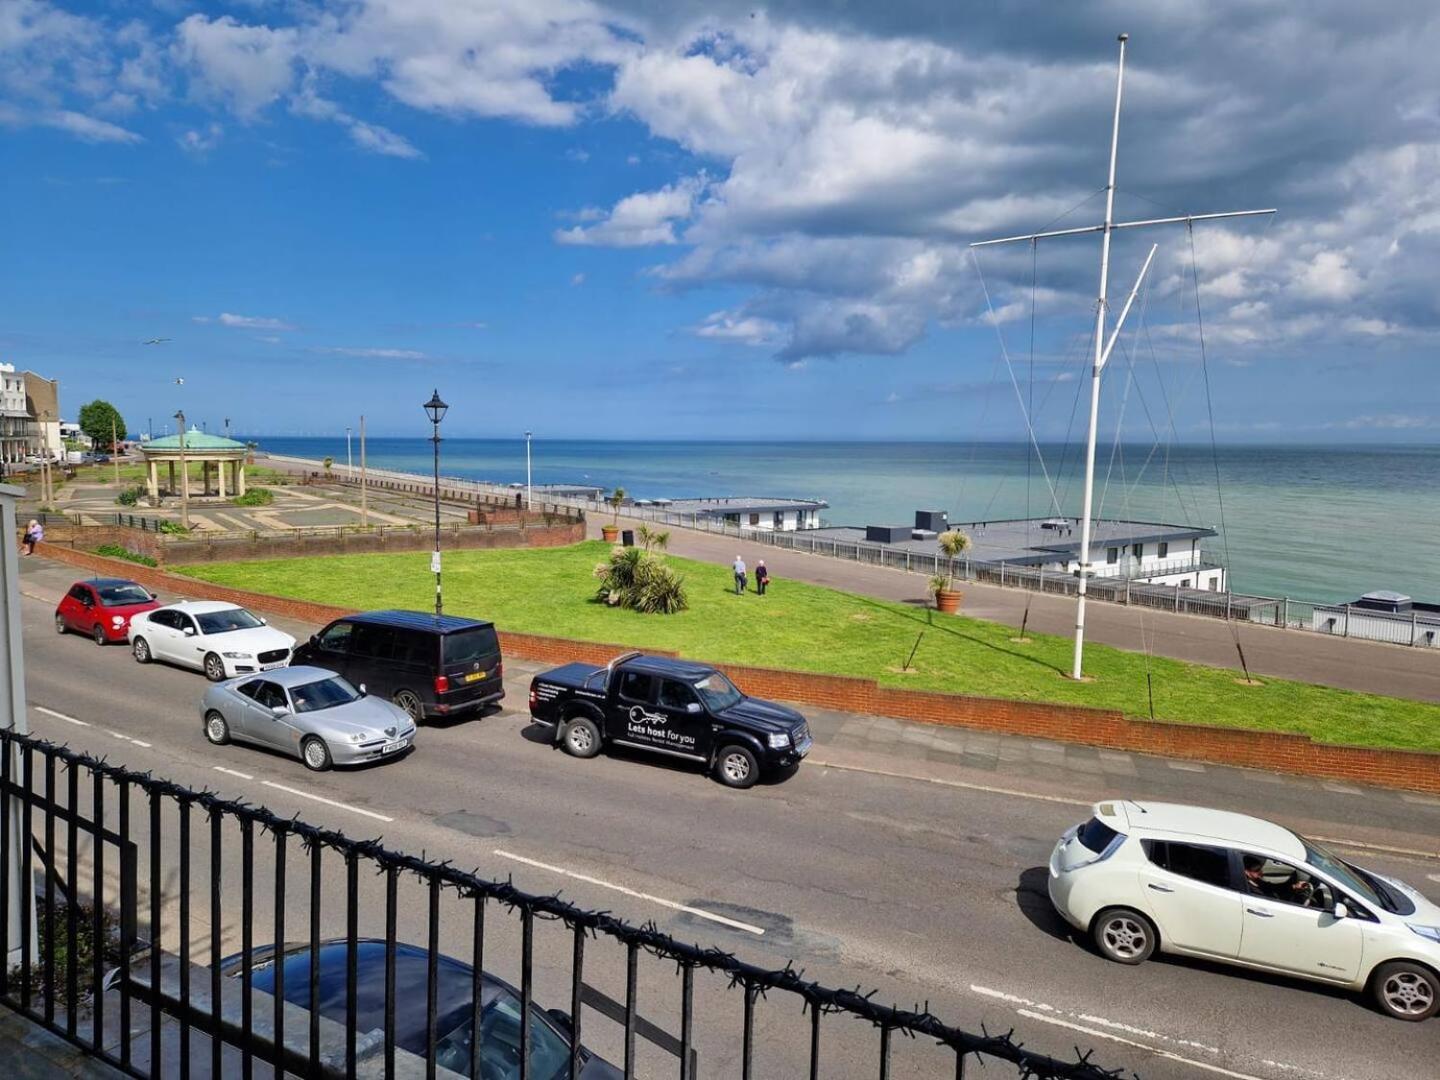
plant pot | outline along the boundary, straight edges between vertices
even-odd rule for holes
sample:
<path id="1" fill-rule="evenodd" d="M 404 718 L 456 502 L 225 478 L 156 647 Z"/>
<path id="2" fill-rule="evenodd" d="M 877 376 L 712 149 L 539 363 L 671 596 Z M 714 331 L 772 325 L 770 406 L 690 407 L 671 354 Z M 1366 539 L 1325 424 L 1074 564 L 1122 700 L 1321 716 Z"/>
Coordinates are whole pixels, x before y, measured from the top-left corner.
<path id="1" fill-rule="evenodd" d="M 941 613 L 954 614 L 959 610 L 963 594 L 957 590 L 942 589 L 935 593 L 936 606 Z"/>
<path id="2" fill-rule="evenodd" d="M 618 525 L 612 525 L 608 524 L 602 526 L 602 539 L 608 543 L 614 543 L 618 540 L 619 532 Z"/>

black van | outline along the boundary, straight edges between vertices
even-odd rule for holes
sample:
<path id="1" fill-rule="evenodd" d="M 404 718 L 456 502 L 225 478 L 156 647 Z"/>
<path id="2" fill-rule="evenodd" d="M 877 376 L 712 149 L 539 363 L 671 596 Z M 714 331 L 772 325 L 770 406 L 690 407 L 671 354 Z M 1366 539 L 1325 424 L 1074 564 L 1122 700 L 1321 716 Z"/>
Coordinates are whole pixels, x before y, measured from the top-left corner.
<path id="1" fill-rule="evenodd" d="M 336 620 L 294 650 L 292 664 L 312 665 L 334 671 L 356 685 L 365 684 L 368 693 L 384 696 L 406 710 L 417 722 L 428 717 L 449 717 L 484 707 L 503 698 L 503 664 L 496 630 L 489 621 L 397 610 L 361 613 Z"/>

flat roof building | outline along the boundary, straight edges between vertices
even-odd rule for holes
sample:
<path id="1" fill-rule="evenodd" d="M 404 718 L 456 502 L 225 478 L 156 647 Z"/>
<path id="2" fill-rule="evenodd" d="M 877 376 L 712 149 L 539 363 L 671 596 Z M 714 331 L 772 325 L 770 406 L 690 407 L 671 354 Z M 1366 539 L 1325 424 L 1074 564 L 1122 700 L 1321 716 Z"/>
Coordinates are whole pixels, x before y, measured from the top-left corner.
<path id="1" fill-rule="evenodd" d="M 970 561 L 1034 568 L 1057 573 L 1079 573 L 1081 524 L 1078 518 L 1062 517 L 952 522 L 945 511 L 917 510 L 914 525 L 895 524 L 825 527 L 811 534 L 815 537 L 934 556 L 939 551 L 938 534 L 953 528 L 968 534 L 972 543 L 967 556 Z M 1091 556 L 1093 577 L 1129 578 L 1134 581 L 1216 591 L 1226 590 L 1225 569 L 1205 555 L 1200 543 L 1218 534 L 1206 527 L 1101 518 L 1092 522 Z"/>

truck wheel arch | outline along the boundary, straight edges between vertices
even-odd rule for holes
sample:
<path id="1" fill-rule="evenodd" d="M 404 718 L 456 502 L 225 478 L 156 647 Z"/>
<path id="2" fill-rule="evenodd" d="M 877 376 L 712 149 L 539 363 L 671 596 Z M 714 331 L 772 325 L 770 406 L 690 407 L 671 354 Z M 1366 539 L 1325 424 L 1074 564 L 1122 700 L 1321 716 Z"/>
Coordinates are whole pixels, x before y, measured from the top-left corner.
<path id="1" fill-rule="evenodd" d="M 722 729 L 714 733 L 708 763 L 709 767 L 714 767 L 720 752 L 724 747 L 737 744 L 743 746 L 754 754 L 758 763 L 763 767 L 765 759 L 765 749 L 757 738 L 748 733 L 732 729 Z"/>
<path id="2" fill-rule="evenodd" d="M 590 702 L 569 702 L 562 711 L 559 718 L 561 725 L 581 716 L 591 720 L 601 727 L 602 733 L 604 729 L 604 719 L 602 711 Z"/>

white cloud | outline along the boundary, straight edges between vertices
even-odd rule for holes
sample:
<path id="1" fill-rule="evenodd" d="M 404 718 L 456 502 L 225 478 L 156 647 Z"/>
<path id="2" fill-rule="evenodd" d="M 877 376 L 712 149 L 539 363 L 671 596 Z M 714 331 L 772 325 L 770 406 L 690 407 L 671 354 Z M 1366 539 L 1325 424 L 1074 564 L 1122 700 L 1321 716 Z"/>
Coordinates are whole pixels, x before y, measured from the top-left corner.
<path id="1" fill-rule="evenodd" d="M 1388 413 L 1360 415 L 1345 420 L 1328 423 L 1322 426 L 1329 428 L 1337 428 L 1347 430 L 1383 430 L 1396 431 L 1429 429 L 1440 427 L 1440 423 L 1433 417 L 1409 414 Z"/>
<path id="2" fill-rule="evenodd" d="M 281 319 L 270 317 L 247 316 L 224 312 L 213 318 L 206 316 L 193 316 L 192 321 L 200 324 L 217 323 L 225 327 L 243 329 L 277 331 L 287 331 L 296 330 L 295 326 Z"/>
<path id="3" fill-rule="evenodd" d="M 704 175 L 683 178 L 675 183 L 654 191 L 635 193 L 619 200 L 607 215 L 597 223 L 589 226 L 579 225 L 554 232 L 554 239 L 561 244 L 624 247 L 676 244 L 678 240 L 675 230 L 676 224 L 690 217 L 707 183 Z"/>
<path id="4" fill-rule="evenodd" d="M 311 351 L 327 354 L 358 358 L 413 360 L 424 360 L 429 358 L 427 354 L 419 350 L 379 347 L 318 347 Z"/>
<path id="5" fill-rule="evenodd" d="M 57 110 L 43 114 L 39 119 L 40 124 L 64 131 L 86 142 L 130 144 L 143 142 L 143 136 L 112 123 L 69 110 Z"/>
<path id="6" fill-rule="evenodd" d="M 411 159 L 423 158 L 423 153 L 402 136 L 382 126 L 364 121 L 350 114 L 333 101 L 323 97 L 317 92 L 315 76 L 311 74 L 306 77 L 291 100 L 291 110 L 301 116 L 337 123 L 346 128 L 353 142 L 364 150 L 383 155 Z"/>
<path id="7" fill-rule="evenodd" d="M 223 127 L 217 122 L 212 121 L 202 129 L 190 129 L 184 132 L 176 140 L 181 149 L 197 157 L 203 157 L 218 147 L 223 137 Z"/>
<path id="8" fill-rule="evenodd" d="M 570 282 L 572 286 L 577 287 L 584 284 L 587 279 L 587 275 L 583 272 L 577 272 L 571 277 Z"/>
<path id="9" fill-rule="evenodd" d="M 727 311 L 717 311 L 707 316 L 692 332 L 698 337 L 735 342 L 751 346 L 766 346 L 774 344 L 780 337 L 780 326 L 770 320 Z"/>
<path id="10" fill-rule="evenodd" d="M 241 118 L 252 118 L 286 93 L 294 83 L 294 70 L 300 45 L 300 32 L 296 29 L 242 24 L 230 15 L 214 18 L 195 13 L 178 25 L 171 51 L 175 61 L 193 74 L 193 86 L 199 94 L 224 100 Z"/>

